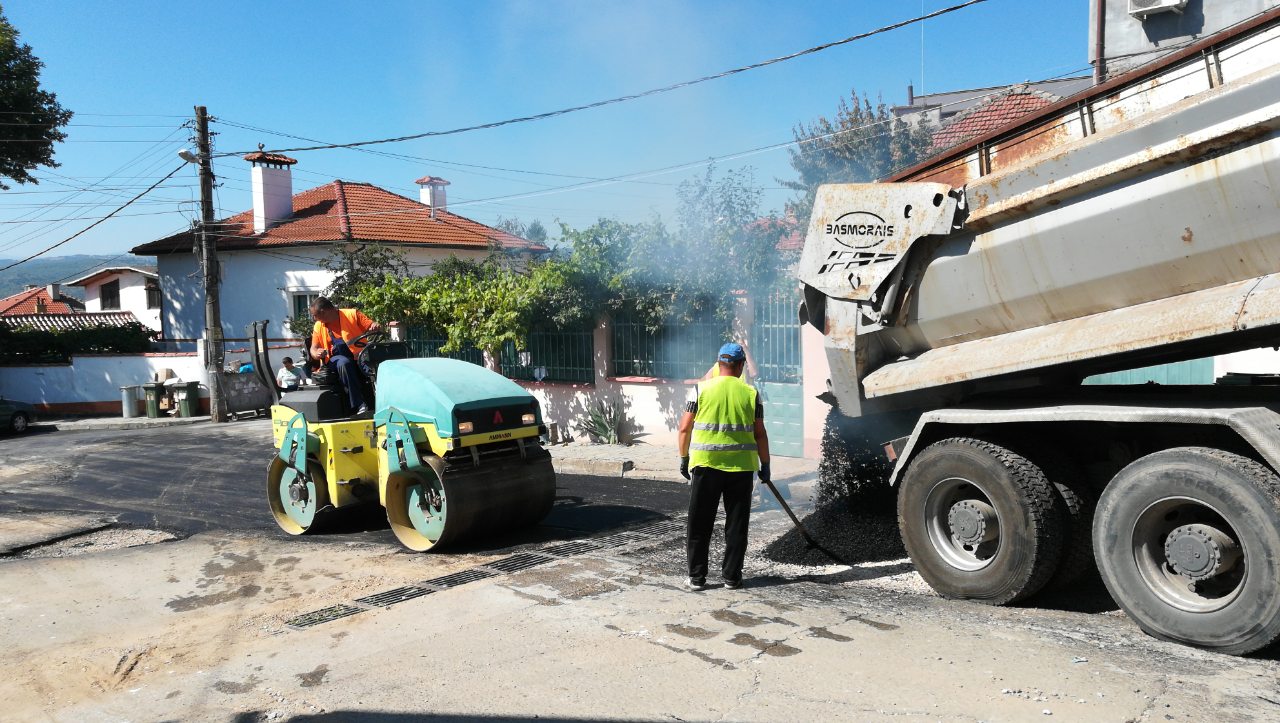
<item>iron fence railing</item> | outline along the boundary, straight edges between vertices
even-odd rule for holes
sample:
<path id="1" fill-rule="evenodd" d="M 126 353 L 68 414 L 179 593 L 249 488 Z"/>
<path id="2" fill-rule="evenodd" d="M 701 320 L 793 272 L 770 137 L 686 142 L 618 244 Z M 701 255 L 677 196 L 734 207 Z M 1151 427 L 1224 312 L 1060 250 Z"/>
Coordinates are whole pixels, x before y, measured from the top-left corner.
<path id="1" fill-rule="evenodd" d="M 797 316 L 798 295 L 794 290 L 784 289 L 755 300 L 755 316 L 751 331 L 750 347 L 759 372 L 759 379 L 764 382 L 795 383 L 800 381 L 801 367 L 800 327 Z"/>
<path id="2" fill-rule="evenodd" d="M 502 373 L 512 379 L 584 383 L 591 383 L 594 378 L 594 344 L 592 330 L 576 330 L 532 331 L 529 336 L 526 355 L 517 354 L 514 344 L 508 342 L 503 349 L 500 361 Z"/>
<path id="3" fill-rule="evenodd" d="M 690 322 L 670 322 L 653 332 L 623 313 L 614 318 L 612 329 L 613 351 L 612 368 L 614 376 L 641 376 L 674 379 L 699 379 L 710 367 L 719 346 L 729 335 L 729 325 L 724 321 L 710 316 Z"/>
<path id="4" fill-rule="evenodd" d="M 592 331 L 588 330 L 559 330 L 530 332 L 528 348 L 524 354 L 517 351 L 513 343 L 507 341 L 499 356 L 500 373 L 510 378 L 531 381 L 543 381 L 589 383 L 594 379 L 594 348 Z M 483 351 L 470 346 L 447 354 L 439 351 L 446 341 L 443 335 L 424 328 L 412 328 L 407 331 L 406 340 L 415 357 L 440 356 L 457 359 L 480 365 L 484 364 Z"/>

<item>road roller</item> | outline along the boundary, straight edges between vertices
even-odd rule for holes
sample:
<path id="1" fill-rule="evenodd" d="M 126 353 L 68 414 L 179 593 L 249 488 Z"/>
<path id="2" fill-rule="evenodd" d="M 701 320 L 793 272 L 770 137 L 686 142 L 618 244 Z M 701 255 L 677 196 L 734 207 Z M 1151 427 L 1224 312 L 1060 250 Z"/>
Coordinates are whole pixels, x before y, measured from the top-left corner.
<path id="1" fill-rule="evenodd" d="M 557 484 L 551 456 L 541 443 L 545 428 L 537 400 L 516 383 L 483 367 L 449 358 L 394 358 L 371 364 L 363 352 L 362 365 L 371 379 L 375 401 L 373 418 L 347 417 L 342 388 L 308 388 L 283 394 L 271 410 L 276 451 L 267 470 L 267 496 L 274 519 L 287 534 L 299 535 L 317 530 L 344 508 L 376 502 L 384 507 L 391 528 L 401 544 L 414 551 L 436 550 L 462 540 L 501 534 L 539 522 L 552 508 Z"/>

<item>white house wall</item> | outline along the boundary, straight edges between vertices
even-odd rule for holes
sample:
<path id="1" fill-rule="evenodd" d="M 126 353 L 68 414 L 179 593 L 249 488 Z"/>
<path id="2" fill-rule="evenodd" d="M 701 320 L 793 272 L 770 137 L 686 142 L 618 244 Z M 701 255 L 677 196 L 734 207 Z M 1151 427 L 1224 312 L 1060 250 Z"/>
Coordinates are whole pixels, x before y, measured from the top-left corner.
<path id="1" fill-rule="evenodd" d="M 319 262 L 330 254 L 332 246 L 318 248 L 288 247 L 263 251 L 230 251 L 220 253 L 222 283 L 220 305 L 224 336 L 231 338 L 247 337 L 246 327 L 253 321 L 270 320 L 269 337 L 288 338 L 287 320 L 293 313 L 292 298 L 295 293 L 321 294 L 330 284 L 334 274 L 319 268 Z M 202 337 L 204 322 L 204 297 L 196 256 L 192 254 L 165 254 L 158 257 L 159 274 L 164 297 L 164 335 L 171 339 L 195 339 Z M 468 259 L 479 259 L 488 255 L 486 251 L 411 248 L 406 251 L 406 260 L 413 274 L 427 274 L 434 263 L 451 256 Z"/>
<path id="2" fill-rule="evenodd" d="M 120 307 L 117 311 L 129 311 L 143 324 L 158 331 L 162 330 L 162 309 L 147 309 L 146 277 L 136 272 L 122 274 L 117 274 L 106 277 L 101 281 L 84 287 L 85 299 L 85 311 L 90 312 L 113 311 L 101 309 L 101 284 L 113 280 L 118 280 L 120 285 Z"/>

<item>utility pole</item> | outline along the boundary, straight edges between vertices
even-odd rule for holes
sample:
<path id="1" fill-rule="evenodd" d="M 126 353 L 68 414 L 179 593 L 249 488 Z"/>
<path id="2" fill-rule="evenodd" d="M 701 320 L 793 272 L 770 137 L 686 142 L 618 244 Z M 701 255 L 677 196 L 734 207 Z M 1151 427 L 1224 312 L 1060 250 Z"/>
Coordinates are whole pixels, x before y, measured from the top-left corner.
<path id="1" fill-rule="evenodd" d="M 224 339 L 220 314 L 219 284 L 220 276 L 212 231 L 215 219 L 214 215 L 213 190 L 214 178 L 211 161 L 211 147 L 207 108 L 203 106 L 195 106 L 201 206 L 200 250 L 205 300 L 205 359 L 210 395 L 210 409 L 212 422 L 226 422 L 220 376 L 222 372 Z"/>

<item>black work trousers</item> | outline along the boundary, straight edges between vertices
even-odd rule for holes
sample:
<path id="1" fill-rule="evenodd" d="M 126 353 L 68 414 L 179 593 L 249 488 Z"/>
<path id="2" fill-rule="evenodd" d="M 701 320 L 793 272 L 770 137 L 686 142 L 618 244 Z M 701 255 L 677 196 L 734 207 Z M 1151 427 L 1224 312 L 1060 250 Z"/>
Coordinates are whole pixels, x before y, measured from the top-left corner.
<path id="1" fill-rule="evenodd" d="M 748 536 L 748 527 L 754 472 L 731 472 L 705 467 L 696 467 L 691 470 L 691 496 L 688 516 L 687 557 L 689 578 L 704 582 L 707 576 L 709 550 L 716 512 L 722 496 L 726 515 L 725 532 L 726 546 L 722 567 L 722 579 L 728 582 L 741 581 Z"/>

